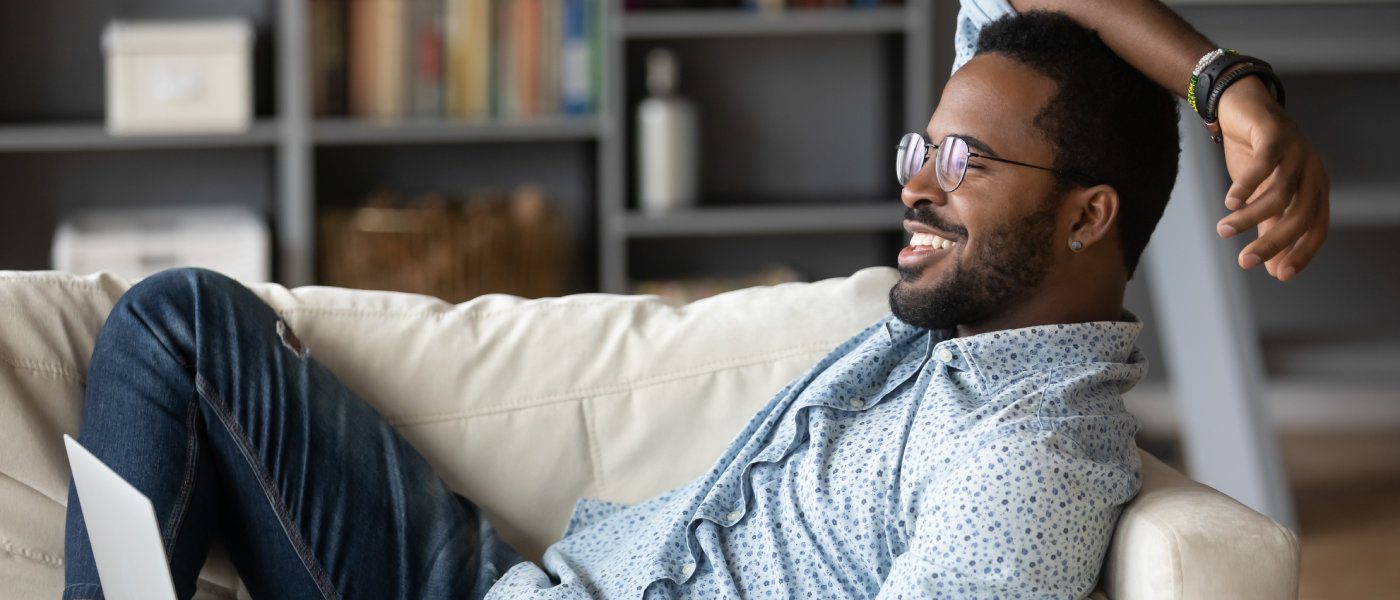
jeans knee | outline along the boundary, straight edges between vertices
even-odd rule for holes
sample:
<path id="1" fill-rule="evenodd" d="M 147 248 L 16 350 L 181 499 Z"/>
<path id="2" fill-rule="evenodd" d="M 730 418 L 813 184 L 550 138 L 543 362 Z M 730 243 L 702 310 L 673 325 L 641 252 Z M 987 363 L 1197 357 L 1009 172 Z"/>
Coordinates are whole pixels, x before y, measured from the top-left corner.
<path id="1" fill-rule="evenodd" d="M 178 267 L 164 270 L 143 279 L 132 286 L 119 300 L 119 307 L 123 304 L 130 308 L 153 310 L 164 313 L 169 307 L 180 306 L 191 307 L 198 296 L 210 293 L 219 293 L 225 291 L 230 284 L 240 285 L 229 277 L 207 269 L 192 267 Z"/>

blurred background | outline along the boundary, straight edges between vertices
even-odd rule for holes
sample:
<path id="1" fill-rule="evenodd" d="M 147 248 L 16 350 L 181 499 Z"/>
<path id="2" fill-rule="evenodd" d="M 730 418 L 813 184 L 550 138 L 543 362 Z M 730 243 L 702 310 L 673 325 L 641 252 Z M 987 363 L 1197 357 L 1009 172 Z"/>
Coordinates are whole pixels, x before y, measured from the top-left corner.
<path id="1" fill-rule="evenodd" d="M 923 130 L 952 64 L 956 1 L 827 0 L 48 0 L 0 3 L 0 270 L 110 271 L 133 278 L 181 264 L 213 267 L 245 280 L 410 291 L 458 302 L 489 292 L 536 297 L 585 292 L 655 293 L 685 301 L 740 287 L 843 276 L 870 265 L 892 265 L 906 238 L 891 159 L 901 133 Z M 1284 497 L 1243 501 L 1295 527 L 1303 541 L 1303 597 L 1399 597 L 1400 533 L 1400 179 L 1395 142 L 1400 132 L 1400 2 L 1344 2 L 1179 0 L 1167 3 L 1217 43 L 1270 60 L 1288 85 L 1288 110 L 1322 153 L 1332 176 L 1332 232 L 1327 246 L 1299 280 L 1281 285 L 1259 270 L 1228 273 L 1231 306 L 1264 442 L 1255 446 Z M 1144 425 L 1138 443 L 1167 462 L 1236 496 L 1230 476 L 1200 476 L 1219 456 L 1183 448 L 1184 417 L 1159 304 L 1195 289 L 1192 277 L 1164 277 L 1185 241 L 1159 233 L 1129 291 L 1128 305 L 1149 324 L 1142 342 L 1154 369 L 1127 400 Z M 1218 241 L 1208 220 L 1211 249 L 1227 267 L 1244 240 Z"/>

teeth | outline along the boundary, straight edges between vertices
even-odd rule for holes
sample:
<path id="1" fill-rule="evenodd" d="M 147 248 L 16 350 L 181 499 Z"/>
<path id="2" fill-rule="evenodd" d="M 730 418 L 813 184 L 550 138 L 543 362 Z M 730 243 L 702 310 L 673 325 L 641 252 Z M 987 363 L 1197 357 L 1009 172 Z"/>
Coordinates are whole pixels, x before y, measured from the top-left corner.
<path id="1" fill-rule="evenodd" d="M 929 246 L 938 249 L 949 249 L 957 243 L 933 234 L 923 233 L 914 233 L 911 237 L 910 245 L 915 246 Z"/>

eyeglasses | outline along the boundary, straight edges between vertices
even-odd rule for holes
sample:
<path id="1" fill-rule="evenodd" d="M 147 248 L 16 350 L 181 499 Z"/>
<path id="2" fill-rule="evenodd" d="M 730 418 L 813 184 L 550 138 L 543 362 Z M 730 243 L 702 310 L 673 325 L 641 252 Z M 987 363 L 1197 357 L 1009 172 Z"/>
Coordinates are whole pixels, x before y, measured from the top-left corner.
<path id="1" fill-rule="evenodd" d="M 921 133 L 907 133 L 899 143 L 897 155 L 896 174 L 901 185 L 907 185 L 921 169 L 930 157 L 931 150 L 937 149 L 936 166 L 936 177 L 941 188 L 946 192 L 955 191 L 961 184 L 966 174 L 969 158 L 979 158 L 1048 171 L 1077 182 L 1088 182 L 1089 178 L 1081 173 L 1051 168 L 970 152 L 967 141 L 952 135 L 945 137 L 939 145 L 930 145 Z"/>

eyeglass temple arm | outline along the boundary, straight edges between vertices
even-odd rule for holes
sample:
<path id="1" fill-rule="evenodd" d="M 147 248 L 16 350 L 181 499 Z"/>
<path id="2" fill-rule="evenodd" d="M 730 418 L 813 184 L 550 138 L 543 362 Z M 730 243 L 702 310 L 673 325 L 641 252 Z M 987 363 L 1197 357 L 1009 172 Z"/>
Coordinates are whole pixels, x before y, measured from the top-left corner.
<path id="1" fill-rule="evenodd" d="M 1033 168 L 1047 171 L 1066 176 L 1084 179 L 1087 177 L 1074 171 L 1068 171 L 1026 163 L 1008 159 L 983 155 L 977 153 L 969 152 L 968 156 Z"/>

